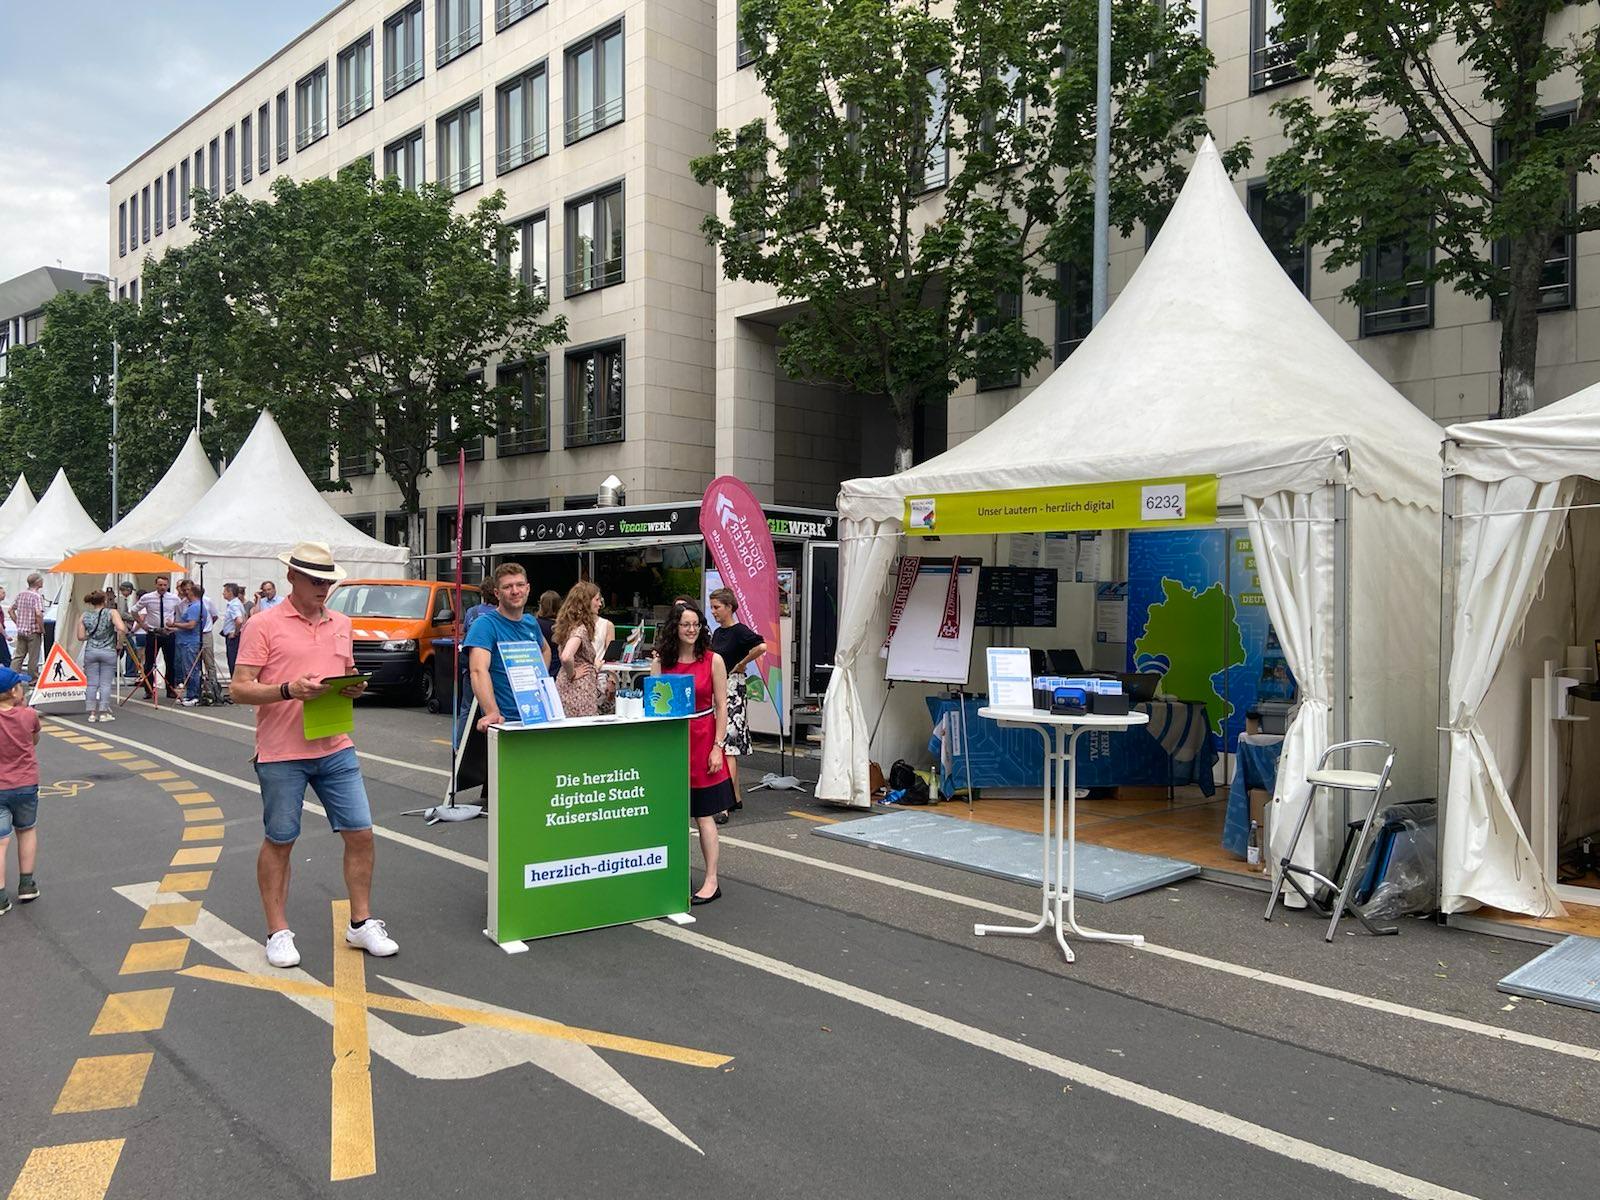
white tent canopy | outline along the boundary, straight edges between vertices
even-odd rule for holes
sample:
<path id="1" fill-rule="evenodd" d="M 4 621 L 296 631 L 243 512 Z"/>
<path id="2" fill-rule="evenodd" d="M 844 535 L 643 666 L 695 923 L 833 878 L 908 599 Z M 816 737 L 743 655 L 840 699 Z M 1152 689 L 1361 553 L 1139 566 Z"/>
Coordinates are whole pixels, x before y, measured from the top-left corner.
<path id="1" fill-rule="evenodd" d="M 886 688 L 875 652 L 886 634 L 889 568 L 901 545 L 903 503 L 906 496 L 1215 474 L 1222 507 L 1242 510 L 1252 532 L 1267 607 L 1301 691 L 1301 708 L 1288 733 L 1277 795 L 1300 802 L 1304 779 L 1344 707 L 1334 693 L 1341 680 L 1351 698 L 1352 735 L 1384 737 L 1401 747 L 1397 770 L 1413 795 L 1428 795 L 1436 766 L 1431 720 L 1437 623 L 1438 429 L 1376 373 L 1326 322 L 1292 283 L 1256 233 L 1208 138 L 1159 236 L 1114 306 L 1070 358 L 1013 409 L 956 447 L 899 475 L 846 482 L 840 493 L 843 601 L 836 658 L 825 710 L 824 762 L 817 795 L 837 801 L 866 803 L 869 748 L 885 763 L 914 750 L 926 733 L 912 697 L 888 705 L 879 739 L 867 745 Z"/>
<path id="2" fill-rule="evenodd" d="M 198 432 L 191 431 L 182 448 L 164 475 L 137 504 L 100 537 L 79 549 L 95 549 L 116 547 L 149 548 L 150 539 L 171 523 L 194 511 L 208 491 L 215 485 L 218 477 L 201 444 Z"/>
<path id="3" fill-rule="evenodd" d="M 36 501 L 24 475 L 20 474 L 0 508 L 0 546 L 3 546 L 5 538 L 21 525 L 36 507 Z"/>
<path id="4" fill-rule="evenodd" d="M 0 584 L 6 588 L 8 608 L 25 583 L 27 575 L 36 571 L 47 575 L 44 591 L 47 601 L 54 602 L 72 576 L 51 576 L 47 569 L 68 555 L 72 549 L 99 536 L 100 530 L 79 502 L 64 472 L 58 469 L 53 481 L 32 511 L 9 533 L 0 538 Z"/>
<path id="5" fill-rule="evenodd" d="M 1450 659 L 1444 682 L 1445 722 L 1449 732 L 1448 776 L 1441 837 L 1441 907 L 1450 913 L 1486 905 L 1536 916 L 1560 915 L 1564 909 L 1525 831 L 1533 800 L 1530 776 L 1529 680 L 1541 673 L 1544 660 L 1563 661 L 1565 646 L 1592 641 L 1600 618 L 1595 541 L 1600 532 L 1593 509 L 1600 472 L 1600 385 L 1520 418 L 1459 424 L 1447 430 L 1445 452 L 1454 587 L 1449 589 Z M 1591 778 L 1597 766 L 1595 736 L 1586 725 L 1568 728 L 1577 779 Z M 1568 817 L 1578 818 L 1575 801 Z"/>
<path id="6" fill-rule="evenodd" d="M 161 528 L 127 545 L 167 553 L 184 562 L 192 575 L 199 576 L 203 562 L 208 591 L 229 580 L 249 585 L 271 578 L 281 586 L 285 581 L 285 567 L 276 557 L 302 540 L 325 542 L 352 577 L 403 578 L 409 556 L 406 548 L 389 546 L 355 528 L 331 507 L 305 474 L 270 413 L 263 411 L 253 430 L 223 474 L 203 496 Z"/>

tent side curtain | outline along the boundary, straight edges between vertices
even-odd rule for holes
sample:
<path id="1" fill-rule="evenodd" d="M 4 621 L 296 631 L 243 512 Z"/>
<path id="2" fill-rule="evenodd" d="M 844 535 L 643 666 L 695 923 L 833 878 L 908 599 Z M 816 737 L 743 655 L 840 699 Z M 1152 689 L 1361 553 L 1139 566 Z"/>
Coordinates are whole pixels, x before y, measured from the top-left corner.
<path id="1" fill-rule="evenodd" d="M 1498 762 L 1480 723 L 1480 709 L 1511 642 L 1523 626 L 1549 566 L 1575 490 L 1571 478 L 1541 483 L 1520 476 L 1492 481 L 1459 478 L 1456 525 L 1457 592 L 1447 693 L 1450 764 L 1442 830 L 1441 905 L 1444 912 L 1459 912 L 1485 905 L 1538 917 L 1563 915 L 1564 909 L 1546 879 L 1519 819 Z"/>

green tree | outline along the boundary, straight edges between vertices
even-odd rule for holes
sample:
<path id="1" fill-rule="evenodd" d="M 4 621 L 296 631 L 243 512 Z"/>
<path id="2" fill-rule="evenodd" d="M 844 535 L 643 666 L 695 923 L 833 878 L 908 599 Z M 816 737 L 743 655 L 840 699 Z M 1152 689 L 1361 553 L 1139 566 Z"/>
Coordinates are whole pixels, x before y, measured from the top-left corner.
<path id="1" fill-rule="evenodd" d="M 742 0 L 742 36 L 768 100 L 772 119 L 716 132 L 712 152 L 693 163 L 694 176 L 726 198 L 725 215 L 708 217 L 703 226 L 729 277 L 769 284 L 797 313 L 784 327 L 778 358 L 787 374 L 887 398 L 897 421 L 896 470 L 910 465 L 915 407 L 946 398 L 962 380 L 1024 374 L 1049 351 L 1015 316 L 1023 293 L 1058 298 L 1056 263 L 1090 264 L 1096 0 L 911 0 Z M 1182 179 L 1182 158 L 1207 128 L 1197 99 L 1212 59 L 1187 27 L 1188 10 L 1136 0 L 1117 0 L 1115 14 L 1112 220 L 1124 233 L 1164 212 Z"/>
<path id="2" fill-rule="evenodd" d="M 274 181 L 270 202 L 231 197 L 218 203 L 196 192 L 195 240 L 147 268 L 142 316 L 148 324 L 148 346 L 169 372 L 202 373 L 217 416 L 207 443 L 228 451 L 240 443 L 263 407 L 272 411 L 313 477 L 334 444 L 346 454 L 372 454 L 396 485 L 417 532 L 420 481 L 429 471 L 429 451 L 493 431 L 500 395 L 485 383 L 482 367 L 491 356 L 513 361 L 538 354 L 565 338 L 565 318 L 544 319 L 548 304 L 543 286 L 528 287 L 505 268 L 515 235 L 502 224 L 504 197 L 499 192 L 458 211 L 449 192 L 433 184 L 410 192 L 392 178 L 376 181 L 363 164 L 330 179 Z"/>
<path id="3" fill-rule="evenodd" d="M 82 292 L 61 292 L 45 304 L 39 342 L 32 346 L 20 346 L 9 352 L 6 377 L 0 380 L 0 460 L 6 463 L 9 477 L 24 470 L 38 487 L 46 485 L 59 467 L 65 470 L 84 509 L 104 528 L 111 516 L 109 458 L 111 415 L 109 406 L 114 307 L 102 288 Z"/>
<path id="4" fill-rule="evenodd" d="M 1304 231 L 1312 242 L 1330 246 L 1327 270 L 1359 265 L 1382 247 L 1432 245 L 1431 262 L 1413 254 L 1404 278 L 1380 281 L 1364 275 L 1344 292 L 1357 303 L 1404 292 L 1407 284 L 1444 282 L 1471 296 L 1493 301 L 1500 318 L 1500 414 L 1516 416 L 1533 405 L 1540 300 L 1551 244 L 1600 227 L 1600 205 L 1574 203 L 1576 178 L 1593 171 L 1600 144 L 1600 55 L 1594 24 L 1580 34 L 1557 35 L 1553 27 L 1565 13 L 1594 6 L 1543 0 L 1498 0 L 1493 5 L 1456 0 L 1280 0 L 1283 22 L 1276 40 L 1300 47 L 1299 67 L 1312 76 L 1315 96 L 1297 96 L 1274 104 L 1291 146 L 1268 163 L 1274 190 L 1309 194 L 1314 203 Z"/>

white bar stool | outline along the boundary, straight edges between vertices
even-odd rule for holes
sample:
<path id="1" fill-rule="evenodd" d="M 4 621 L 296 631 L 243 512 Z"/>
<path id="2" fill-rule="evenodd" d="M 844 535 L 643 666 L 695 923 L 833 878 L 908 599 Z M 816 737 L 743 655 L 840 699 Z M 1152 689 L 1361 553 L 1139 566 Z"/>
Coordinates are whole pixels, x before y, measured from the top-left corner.
<path id="1" fill-rule="evenodd" d="M 1278 864 L 1277 878 L 1264 916 L 1269 922 L 1286 882 L 1322 915 L 1331 917 L 1324 941 L 1331 942 L 1346 907 L 1375 935 L 1393 935 L 1399 932 L 1398 927 L 1377 926 L 1348 901 L 1351 884 L 1360 866 L 1370 828 L 1388 788 L 1395 754 L 1392 744 L 1376 740 L 1353 740 L 1329 746 L 1320 757 L 1317 768 L 1305 777 L 1311 789 L 1287 844 L 1287 851 Z M 1345 860 L 1342 880 L 1337 882 L 1321 874 L 1311 867 L 1293 863 L 1289 858 L 1315 802 L 1318 789 L 1371 795 L 1372 800 L 1353 847 Z M 1330 769 L 1327 764 L 1333 756 L 1371 748 L 1381 749 L 1387 754 L 1379 773 L 1348 769 Z M 1316 899 L 1315 890 L 1308 892 L 1295 876 L 1306 876 L 1333 894 L 1332 906 L 1325 906 Z"/>

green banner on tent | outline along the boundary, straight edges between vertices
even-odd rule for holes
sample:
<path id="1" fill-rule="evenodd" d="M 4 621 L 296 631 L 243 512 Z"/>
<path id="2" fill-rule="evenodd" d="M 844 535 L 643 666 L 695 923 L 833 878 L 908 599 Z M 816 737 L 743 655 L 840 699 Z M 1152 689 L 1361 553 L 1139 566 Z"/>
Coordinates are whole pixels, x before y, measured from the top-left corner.
<path id="1" fill-rule="evenodd" d="M 916 536 L 1149 529 L 1212 524 L 1216 521 L 1218 480 L 1212 475 L 1035 488 L 907 496 L 902 517 L 906 534 Z"/>
<path id="2" fill-rule="evenodd" d="M 687 910 L 689 892 L 689 806 L 687 721 L 678 718 L 574 725 L 557 724 L 492 731 L 489 750 L 490 819 L 487 933 L 494 941 L 504 943 L 642 920 Z"/>

